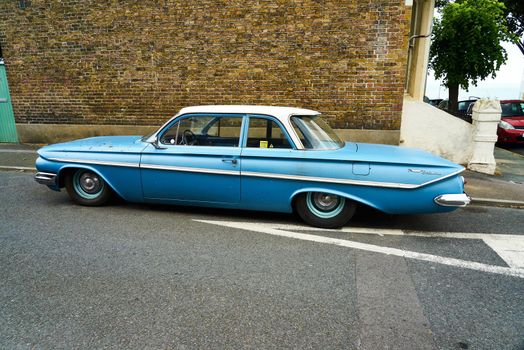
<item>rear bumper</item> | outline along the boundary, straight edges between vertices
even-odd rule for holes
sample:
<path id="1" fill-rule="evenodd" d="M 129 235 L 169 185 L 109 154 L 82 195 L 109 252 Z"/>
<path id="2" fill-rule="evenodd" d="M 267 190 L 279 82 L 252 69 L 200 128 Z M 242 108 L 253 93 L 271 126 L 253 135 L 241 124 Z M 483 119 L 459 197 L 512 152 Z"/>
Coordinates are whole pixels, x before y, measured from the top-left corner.
<path id="1" fill-rule="evenodd" d="M 56 187 L 57 183 L 56 184 L 57 176 L 57 175 L 53 173 L 39 172 L 35 174 L 35 181 L 41 184 L 53 187 Z"/>
<path id="2" fill-rule="evenodd" d="M 472 199 L 465 193 L 461 193 L 463 194 L 446 194 L 437 196 L 434 200 L 436 204 L 441 205 L 439 206 L 454 207 L 464 207 L 470 203 Z"/>

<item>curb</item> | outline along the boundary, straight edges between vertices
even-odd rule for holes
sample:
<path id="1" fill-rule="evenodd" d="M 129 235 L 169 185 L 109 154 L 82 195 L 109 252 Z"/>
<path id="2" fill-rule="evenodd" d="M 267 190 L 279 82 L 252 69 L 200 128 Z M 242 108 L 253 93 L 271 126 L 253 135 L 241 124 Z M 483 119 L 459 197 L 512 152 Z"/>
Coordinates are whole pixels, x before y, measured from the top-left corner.
<path id="1" fill-rule="evenodd" d="M 36 168 L 32 167 L 28 167 L 12 166 L 0 166 L 0 171 L 14 171 L 31 172 L 35 172 L 37 171 Z"/>
<path id="2" fill-rule="evenodd" d="M 35 150 L 25 150 L 15 149 L 11 149 L 1 148 L 0 146 L 0 153 L 23 153 L 32 154 L 30 153 L 37 155 L 37 151 Z"/>
<path id="3" fill-rule="evenodd" d="M 515 208 L 524 208 L 524 201 L 503 200 L 501 199 L 486 198 L 472 197 L 471 200 L 472 200 L 471 204 L 473 205 L 488 206 L 500 207 Z"/>

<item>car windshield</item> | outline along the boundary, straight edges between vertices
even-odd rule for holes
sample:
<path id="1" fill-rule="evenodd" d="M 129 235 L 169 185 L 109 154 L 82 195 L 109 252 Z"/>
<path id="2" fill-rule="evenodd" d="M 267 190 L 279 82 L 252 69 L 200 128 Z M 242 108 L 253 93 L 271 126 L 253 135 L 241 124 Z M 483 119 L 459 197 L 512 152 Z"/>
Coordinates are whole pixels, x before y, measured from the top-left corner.
<path id="1" fill-rule="evenodd" d="M 524 116 L 524 102 L 512 102 L 510 103 L 501 103 L 502 115 L 500 116 L 504 117 L 523 116 Z"/>
<path id="2" fill-rule="evenodd" d="M 324 150 L 327 149 L 336 149 L 342 147 L 344 143 L 325 121 L 321 117 L 320 115 L 316 115 L 312 116 L 291 116 L 291 123 L 295 131 L 306 149 Z"/>

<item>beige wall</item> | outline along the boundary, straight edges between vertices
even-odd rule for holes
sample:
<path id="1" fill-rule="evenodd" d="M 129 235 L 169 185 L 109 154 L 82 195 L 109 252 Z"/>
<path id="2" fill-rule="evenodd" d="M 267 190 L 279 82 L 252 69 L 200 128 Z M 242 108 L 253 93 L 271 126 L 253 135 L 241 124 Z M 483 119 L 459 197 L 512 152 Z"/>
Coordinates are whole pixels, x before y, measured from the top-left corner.
<path id="1" fill-rule="evenodd" d="M 400 143 L 402 146 L 418 148 L 425 150 L 459 164 L 467 164 L 471 159 L 473 152 L 473 141 L 472 137 L 473 129 L 472 125 L 454 116 L 426 103 L 407 97 L 404 101 L 404 106 L 402 118 L 401 135 Z"/>

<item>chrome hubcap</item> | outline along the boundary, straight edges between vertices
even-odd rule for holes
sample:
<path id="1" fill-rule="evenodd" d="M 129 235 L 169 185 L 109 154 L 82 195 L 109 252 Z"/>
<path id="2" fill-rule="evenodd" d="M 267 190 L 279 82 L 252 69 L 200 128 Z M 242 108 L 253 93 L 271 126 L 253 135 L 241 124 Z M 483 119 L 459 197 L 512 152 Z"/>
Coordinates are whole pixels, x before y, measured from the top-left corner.
<path id="1" fill-rule="evenodd" d="M 329 211 L 335 208 L 339 203 L 339 197 L 335 195 L 324 193 L 314 193 L 313 196 L 313 201 L 316 207 L 321 210 L 324 211 Z"/>
<path id="2" fill-rule="evenodd" d="M 81 176 L 79 180 L 80 188 L 81 186 L 82 190 L 89 194 L 94 194 L 99 192 L 102 186 L 102 184 L 98 176 L 93 173 L 89 172 L 84 172 Z"/>

